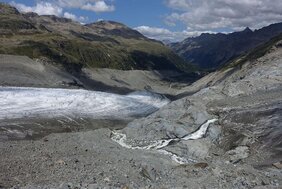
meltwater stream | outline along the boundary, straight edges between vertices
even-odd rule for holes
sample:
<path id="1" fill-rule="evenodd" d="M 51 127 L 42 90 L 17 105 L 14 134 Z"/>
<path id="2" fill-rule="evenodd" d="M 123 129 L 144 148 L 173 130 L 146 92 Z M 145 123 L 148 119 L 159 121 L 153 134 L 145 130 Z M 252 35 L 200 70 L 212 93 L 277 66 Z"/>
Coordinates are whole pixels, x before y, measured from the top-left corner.
<path id="1" fill-rule="evenodd" d="M 75 118 L 85 118 L 90 117 L 93 119 L 101 119 L 124 120 L 147 115 L 157 110 L 161 107 L 169 103 L 169 100 L 163 96 L 147 92 L 136 92 L 125 95 L 121 95 L 109 93 L 76 89 L 61 89 L 39 88 L 11 87 L 0 87 L 0 120 L 7 119 L 30 118 L 38 117 L 47 118 L 66 117 Z"/>
<path id="2" fill-rule="evenodd" d="M 137 150 L 155 150 L 160 153 L 170 156 L 173 161 L 179 164 L 186 164 L 190 162 L 195 162 L 195 160 L 185 158 L 178 156 L 178 155 L 168 151 L 164 150 L 163 148 L 167 146 L 172 142 L 175 141 L 177 142 L 183 140 L 195 140 L 200 139 L 204 137 L 210 125 L 211 124 L 217 121 L 217 119 L 210 119 L 212 120 L 208 120 L 203 124 L 195 131 L 181 138 L 169 139 L 160 140 L 152 141 L 150 145 L 144 146 L 131 146 L 133 145 L 127 143 L 126 139 L 126 135 L 121 132 L 117 131 L 112 131 L 112 135 L 111 139 L 116 142 L 123 147 L 128 149 Z"/>

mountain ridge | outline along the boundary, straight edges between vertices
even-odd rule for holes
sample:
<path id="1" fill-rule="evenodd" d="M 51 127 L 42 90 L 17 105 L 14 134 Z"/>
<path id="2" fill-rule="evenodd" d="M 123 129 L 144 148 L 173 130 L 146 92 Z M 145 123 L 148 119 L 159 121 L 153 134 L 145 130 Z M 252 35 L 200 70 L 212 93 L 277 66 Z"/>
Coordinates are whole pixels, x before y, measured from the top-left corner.
<path id="1" fill-rule="evenodd" d="M 35 13 L 21 13 L 9 5 L 1 3 L 0 8 L 1 15 L 0 16 L 0 39 L 2 43 L 0 50 L 1 54 L 25 55 L 31 58 L 47 58 L 56 63 L 62 64 L 68 69 L 78 70 L 83 67 L 107 68 L 125 70 L 171 70 L 189 72 L 194 68 L 161 43 L 147 38 L 137 31 L 128 27 L 123 24 L 111 21 L 101 21 L 85 25 L 79 23 L 66 18 L 62 18 L 52 15 L 46 15 L 40 16 Z"/>
<path id="2" fill-rule="evenodd" d="M 198 66 L 203 69 L 211 71 L 223 66 L 233 59 L 238 57 L 253 49 L 259 45 L 265 43 L 274 37 L 282 33 L 282 23 L 276 23 L 253 31 L 248 27 L 242 31 L 230 33 L 229 34 L 219 33 L 215 34 L 205 33 L 197 37 L 188 38 L 182 41 L 183 42 L 172 43 L 168 45 L 172 50 L 186 60 Z"/>

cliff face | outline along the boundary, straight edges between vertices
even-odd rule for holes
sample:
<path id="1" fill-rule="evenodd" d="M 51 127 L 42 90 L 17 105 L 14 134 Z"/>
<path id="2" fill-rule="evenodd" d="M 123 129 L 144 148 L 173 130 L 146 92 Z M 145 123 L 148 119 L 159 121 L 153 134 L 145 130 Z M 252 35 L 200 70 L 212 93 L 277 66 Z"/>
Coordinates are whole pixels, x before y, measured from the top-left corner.
<path id="1" fill-rule="evenodd" d="M 201 36 L 192 38 L 188 38 L 181 42 L 177 43 L 173 43 L 169 45 L 173 50 L 175 52 L 186 60 L 192 63 L 197 65 L 202 68 L 208 70 L 214 70 L 226 64 L 233 59 L 243 54 L 259 45 L 264 43 L 276 36 L 282 33 L 282 23 L 276 23 L 258 30 L 253 31 L 247 28 L 243 31 L 239 32 L 235 32 L 230 34 L 202 34 Z"/>

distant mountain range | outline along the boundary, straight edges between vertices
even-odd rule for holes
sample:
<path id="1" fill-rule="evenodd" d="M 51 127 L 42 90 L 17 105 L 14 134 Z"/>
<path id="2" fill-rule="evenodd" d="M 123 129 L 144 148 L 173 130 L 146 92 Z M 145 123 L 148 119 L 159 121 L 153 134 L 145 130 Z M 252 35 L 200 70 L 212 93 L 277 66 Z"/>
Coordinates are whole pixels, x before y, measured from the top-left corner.
<path id="1" fill-rule="evenodd" d="M 276 23 L 278 24 L 273 24 L 258 30 L 253 31 L 248 28 L 240 32 L 236 32 L 228 34 L 224 34 L 220 33 L 216 34 L 203 34 L 197 37 L 188 38 L 181 42 L 168 44 L 173 50 L 175 52 L 187 61 L 192 63 L 198 66 L 203 69 L 208 70 L 214 70 L 227 64 L 232 60 L 240 56 L 253 49 L 259 45 L 264 43 L 268 41 L 272 38 L 282 33 L 282 23 Z"/>
<path id="2" fill-rule="evenodd" d="M 179 70 L 188 72 L 193 68 L 170 49 L 160 42 L 147 38 L 137 31 L 128 27 L 123 24 L 111 21 L 101 21 L 85 25 L 79 23 L 68 19 L 55 16 L 40 16 L 35 13 L 21 13 L 15 8 L 7 4 L 0 3 L 0 38 L 1 42 L 0 49 L 0 54 L 25 55 L 31 58 L 43 58 L 53 62 L 61 64 L 66 68 L 70 70 L 79 69 L 83 67 L 108 68 L 124 70 Z"/>

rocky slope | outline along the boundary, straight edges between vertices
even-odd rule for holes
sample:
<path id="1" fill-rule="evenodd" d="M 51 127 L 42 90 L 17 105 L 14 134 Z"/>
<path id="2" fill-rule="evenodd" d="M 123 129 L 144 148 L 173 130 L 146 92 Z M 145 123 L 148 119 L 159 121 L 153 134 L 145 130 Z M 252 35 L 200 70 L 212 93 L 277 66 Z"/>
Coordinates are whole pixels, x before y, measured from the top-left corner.
<path id="1" fill-rule="evenodd" d="M 231 63 L 229 66 L 208 75 L 192 85 L 181 90 L 178 95 L 189 95 L 171 103 L 146 118 L 138 119 L 128 124 L 123 130 L 113 131 L 106 129 L 86 132 L 59 134 L 52 134 L 40 140 L 32 141 L 18 141 L 0 142 L 1 157 L 0 166 L 0 185 L 6 188 L 14 186 L 20 186 L 24 188 L 168 188 L 234 188 L 238 189 L 249 188 L 263 189 L 274 188 L 282 188 L 282 154 L 281 150 L 282 124 L 281 113 L 282 95 L 282 35 Z"/>
<path id="2" fill-rule="evenodd" d="M 276 36 L 282 33 L 282 23 L 276 23 L 278 24 L 273 24 L 258 30 L 253 31 L 248 28 L 247 27 L 244 31 L 227 34 L 217 33 L 219 34 L 202 34 L 201 36 L 192 38 L 188 38 L 181 42 L 177 43 L 173 43 L 169 45 L 174 51 L 186 60 L 197 65 L 202 68 L 208 70 L 215 70 L 218 68 L 223 66 L 233 59 L 245 53 L 259 45 L 264 43 Z"/>
<path id="3" fill-rule="evenodd" d="M 72 72 L 70 73 L 65 70 L 64 66 L 53 63 L 45 59 L 37 59 L 33 60 L 25 56 L 20 56 L 0 54 L 0 86 L 32 87 L 47 88 L 70 88 L 75 89 L 79 88 L 84 89 L 122 94 L 126 94 L 134 91 L 143 90 L 175 96 L 181 87 L 187 86 L 200 76 L 194 74 L 188 74 L 169 70 L 120 70 L 101 68 L 81 68 L 79 72 Z"/>
<path id="4" fill-rule="evenodd" d="M 82 67 L 91 68 L 95 67 L 100 68 L 109 68 L 125 70 L 174 70 L 191 71 L 191 66 L 185 62 L 168 48 L 161 43 L 147 38 L 138 32 L 122 24 L 109 21 L 102 21 L 90 24 L 84 25 L 65 18 L 61 18 L 54 16 L 40 16 L 34 13 L 21 14 L 14 8 L 1 2 L 0 7 L 0 42 L 1 40 L 0 53 L 3 54 L 24 55 L 33 58 L 47 58 L 51 61 L 62 65 L 70 72 L 78 72 Z"/>

